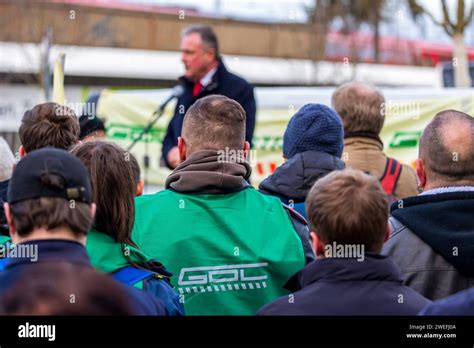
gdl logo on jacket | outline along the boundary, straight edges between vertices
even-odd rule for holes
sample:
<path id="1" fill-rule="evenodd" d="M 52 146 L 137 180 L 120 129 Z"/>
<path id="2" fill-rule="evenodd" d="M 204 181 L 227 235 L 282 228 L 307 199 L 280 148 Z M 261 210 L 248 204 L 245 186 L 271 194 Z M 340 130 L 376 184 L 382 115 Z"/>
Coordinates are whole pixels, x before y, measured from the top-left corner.
<path id="1" fill-rule="evenodd" d="M 182 268 L 178 280 L 178 289 L 181 294 L 186 293 L 227 291 L 244 290 L 255 290 L 267 288 L 267 276 L 264 272 L 269 263 L 255 263 L 253 264 L 247 264 L 227 265 L 207 267 L 200 267 Z"/>

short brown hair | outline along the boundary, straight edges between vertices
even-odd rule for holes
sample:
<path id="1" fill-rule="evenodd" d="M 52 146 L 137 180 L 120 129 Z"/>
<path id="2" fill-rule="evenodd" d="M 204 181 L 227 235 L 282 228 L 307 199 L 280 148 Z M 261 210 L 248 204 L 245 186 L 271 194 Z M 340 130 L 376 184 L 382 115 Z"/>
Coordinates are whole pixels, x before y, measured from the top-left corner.
<path id="1" fill-rule="evenodd" d="M 332 95 L 332 103 L 333 107 L 340 116 L 344 125 L 344 134 L 349 135 L 355 133 L 365 132 L 378 135 L 383 127 L 385 115 L 384 110 L 385 99 L 382 93 L 373 86 L 364 83 L 356 82 L 349 82 L 338 87 Z"/>
<path id="2" fill-rule="evenodd" d="M 90 207 L 87 203 L 79 202 L 75 201 L 73 207 L 70 202 L 63 198 L 56 198 L 42 197 L 37 199 L 30 199 L 11 204 L 10 209 L 17 233 L 23 237 L 28 236 L 33 230 L 43 228 L 50 231 L 60 228 L 69 228 L 78 238 L 86 235 L 92 224 L 93 218 L 91 214 Z"/>
<path id="3" fill-rule="evenodd" d="M 345 169 L 332 172 L 315 183 L 308 195 L 306 201 L 306 208 L 311 226 L 325 244 L 337 243 L 342 245 L 355 244 L 365 245 L 365 251 L 380 253 L 387 229 L 388 215 L 388 199 L 377 178 L 353 169 Z"/>
<path id="4" fill-rule="evenodd" d="M 421 137 L 419 149 L 420 157 L 425 163 L 427 168 L 437 179 L 453 182 L 459 180 L 474 180 L 474 118 L 468 114 L 455 110 L 445 110 L 438 113 L 426 127 Z"/>
<path id="5" fill-rule="evenodd" d="M 94 228 L 101 232 L 109 235 L 119 242 L 135 245 L 131 240 L 131 233 L 134 221 L 134 199 L 136 191 L 136 187 L 130 158 L 130 154 L 112 142 L 102 141 L 89 141 L 75 146 L 70 152 L 75 155 L 81 160 L 88 170 L 90 176 L 93 194 L 93 201 L 97 204 L 96 214 L 94 222 Z"/>
<path id="6" fill-rule="evenodd" d="M 78 142 L 80 131 L 79 121 L 73 110 L 69 108 L 52 102 L 39 104 L 24 113 L 19 130 L 19 136 L 22 144 L 26 152 L 28 152 L 45 147 L 53 147 L 68 150 L 72 146 Z"/>
<path id="7" fill-rule="evenodd" d="M 237 150 L 242 150 L 245 140 L 246 115 L 244 110 L 238 102 L 222 95 L 211 95 L 206 97 L 199 99 L 190 107 L 185 116 L 183 123 L 182 135 L 188 148 L 193 149 L 189 152 L 200 150 L 221 150 L 227 148 Z"/>

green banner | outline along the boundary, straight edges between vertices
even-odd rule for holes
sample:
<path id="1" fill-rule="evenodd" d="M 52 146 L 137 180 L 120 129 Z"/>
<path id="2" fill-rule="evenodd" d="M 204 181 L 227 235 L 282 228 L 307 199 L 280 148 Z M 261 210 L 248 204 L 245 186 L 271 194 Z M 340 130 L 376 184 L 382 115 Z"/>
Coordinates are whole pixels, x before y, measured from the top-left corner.
<path id="1" fill-rule="evenodd" d="M 384 107 L 386 116 L 385 123 L 381 136 L 385 146 L 386 153 L 407 164 L 413 165 L 418 153 L 418 144 L 420 135 L 425 127 L 437 112 L 447 109 L 455 109 L 474 115 L 474 98 L 469 96 L 440 98 L 421 100 L 412 100 L 408 95 L 407 100 L 387 101 Z M 107 138 L 118 143 L 126 149 L 137 137 L 152 117 L 153 111 L 157 109 L 160 100 L 155 100 L 139 94 L 104 90 L 101 95 L 98 107 L 98 114 L 106 120 L 107 132 Z M 249 158 L 253 169 L 252 184 L 257 185 L 262 180 L 269 175 L 283 162 L 282 151 L 283 134 L 288 122 L 295 110 L 290 110 L 286 108 L 265 108 L 259 107 L 253 145 Z M 131 151 L 137 158 L 142 169 L 142 176 L 149 184 L 163 186 L 166 178 L 170 171 L 166 168 L 160 166 L 161 150 L 161 143 L 175 107 L 170 104 L 162 118 L 156 123 L 152 130 L 137 143 Z M 145 157 L 147 153 L 149 158 L 149 169 L 145 169 Z"/>

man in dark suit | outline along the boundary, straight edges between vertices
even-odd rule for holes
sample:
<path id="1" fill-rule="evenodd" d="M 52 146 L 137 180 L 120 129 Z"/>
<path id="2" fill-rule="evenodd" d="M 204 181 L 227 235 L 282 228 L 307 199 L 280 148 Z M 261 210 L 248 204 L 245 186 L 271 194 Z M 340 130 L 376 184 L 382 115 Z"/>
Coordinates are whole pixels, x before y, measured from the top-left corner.
<path id="1" fill-rule="evenodd" d="M 244 109 L 246 113 L 246 141 L 251 142 L 255 126 L 256 104 L 252 85 L 243 79 L 229 72 L 220 58 L 217 38 L 211 27 L 203 25 L 197 25 L 186 28 L 183 32 L 180 49 L 182 53 L 182 59 L 185 69 L 185 74 L 178 79 L 185 92 L 178 99 L 173 117 L 170 122 L 162 145 L 162 157 L 169 169 L 174 169 L 180 162 L 177 144 L 177 139 L 181 132 L 184 116 L 189 107 L 198 99 L 211 94 L 221 94 L 237 101 Z"/>

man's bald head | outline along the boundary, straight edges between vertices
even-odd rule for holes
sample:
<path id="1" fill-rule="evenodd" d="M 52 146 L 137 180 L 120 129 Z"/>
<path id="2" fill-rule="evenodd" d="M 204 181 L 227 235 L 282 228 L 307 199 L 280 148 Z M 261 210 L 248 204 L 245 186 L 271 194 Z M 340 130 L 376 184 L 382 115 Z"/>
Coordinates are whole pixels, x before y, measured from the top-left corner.
<path id="1" fill-rule="evenodd" d="M 445 186 L 458 182 L 474 183 L 474 118 L 467 114 L 456 110 L 446 110 L 437 114 L 424 130 L 420 140 L 419 157 L 424 163 L 428 179 L 446 184 Z"/>
<path id="2" fill-rule="evenodd" d="M 239 103 L 227 97 L 220 95 L 211 95 L 197 100 L 188 110 L 183 121 L 182 136 L 185 142 L 188 155 L 199 150 L 214 150 L 218 151 L 227 148 L 235 150 L 243 150 L 245 142 L 246 118 L 245 111 Z"/>

